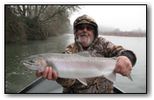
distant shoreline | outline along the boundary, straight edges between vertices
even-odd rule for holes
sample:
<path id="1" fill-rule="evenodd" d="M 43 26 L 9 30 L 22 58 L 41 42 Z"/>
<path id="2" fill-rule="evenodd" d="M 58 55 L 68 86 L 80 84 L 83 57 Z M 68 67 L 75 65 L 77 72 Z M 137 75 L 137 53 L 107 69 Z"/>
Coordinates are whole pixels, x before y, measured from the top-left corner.
<path id="1" fill-rule="evenodd" d="M 114 36 L 127 37 L 146 37 L 146 33 L 138 32 L 139 33 L 135 32 L 99 32 L 100 35 L 109 36 Z M 67 34 L 74 34 L 70 32 L 68 33 L 64 33 Z"/>
<path id="2" fill-rule="evenodd" d="M 101 34 L 99 35 L 110 36 L 114 36 L 127 37 L 146 37 L 146 35 L 142 36 L 129 35 L 113 35 L 109 34 L 111 35 L 107 34 Z"/>
<path id="3" fill-rule="evenodd" d="M 144 32 L 123 32 L 119 31 L 121 32 L 100 32 L 101 35 L 112 36 L 119 36 L 132 37 L 146 37 L 146 33 Z"/>

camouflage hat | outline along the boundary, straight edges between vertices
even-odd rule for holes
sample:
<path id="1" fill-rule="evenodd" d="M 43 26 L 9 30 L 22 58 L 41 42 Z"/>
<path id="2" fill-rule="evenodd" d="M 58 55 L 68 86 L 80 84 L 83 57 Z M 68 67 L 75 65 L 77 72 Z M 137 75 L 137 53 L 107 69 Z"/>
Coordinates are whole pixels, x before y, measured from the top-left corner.
<path id="1" fill-rule="evenodd" d="M 98 35 L 98 26 L 95 20 L 87 15 L 83 15 L 79 17 L 75 20 L 73 25 L 74 29 L 75 30 L 76 30 L 76 26 L 80 25 L 81 24 L 89 24 L 93 26 L 95 30 L 95 37 L 99 36 Z"/>

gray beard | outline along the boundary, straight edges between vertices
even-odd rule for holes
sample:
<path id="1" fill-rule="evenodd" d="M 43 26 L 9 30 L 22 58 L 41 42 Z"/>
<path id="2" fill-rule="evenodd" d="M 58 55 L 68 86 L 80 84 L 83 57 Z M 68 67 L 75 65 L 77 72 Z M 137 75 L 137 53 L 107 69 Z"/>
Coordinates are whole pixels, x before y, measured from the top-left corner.
<path id="1" fill-rule="evenodd" d="M 84 42 L 85 41 L 88 47 L 92 42 L 93 40 L 86 36 L 85 37 L 81 36 L 77 36 L 79 37 L 76 37 L 76 42 L 80 43 L 81 45 L 83 41 Z M 82 39 L 82 38 L 86 38 L 86 41 Z"/>
<path id="2" fill-rule="evenodd" d="M 82 39 L 85 38 L 86 38 L 86 43 L 89 45 L 90 45 L 92 41 L 91 40 L 90 38 L 85 36 L 84 37 L 80 37 L 79 35 L 78 39 L 81 44 L 84 40 L 85 42 L 85 40 Z"/>

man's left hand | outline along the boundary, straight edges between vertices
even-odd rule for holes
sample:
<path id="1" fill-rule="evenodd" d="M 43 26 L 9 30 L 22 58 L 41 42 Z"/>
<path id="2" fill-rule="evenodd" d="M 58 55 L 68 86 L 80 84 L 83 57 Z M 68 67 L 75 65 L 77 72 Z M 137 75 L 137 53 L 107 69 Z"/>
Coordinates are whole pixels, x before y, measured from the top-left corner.
<path id="1" fill-rule="evenodd" d="M 128 76 L 131 72 L 132 68 L 132 64 L 130 60 L 125 56 L 121 56 L 117 57 L 117 59 L 116 66 L 114 72 L 118 73 L 124 76 Z"/>

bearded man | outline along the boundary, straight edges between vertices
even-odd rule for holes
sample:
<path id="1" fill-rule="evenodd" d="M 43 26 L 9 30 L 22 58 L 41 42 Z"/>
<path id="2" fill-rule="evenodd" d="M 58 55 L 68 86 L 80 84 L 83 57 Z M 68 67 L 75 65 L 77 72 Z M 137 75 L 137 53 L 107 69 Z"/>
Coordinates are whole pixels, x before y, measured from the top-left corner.
<path id="1" fill-rule="evenodd" d="M 96 57 L 116 57 L 116 66 L 114 72 L 117 73 L 118 73 L 124 76 L 128 76 L 131 73 L 132 69 L 132 68 L 136 62 L 136 57 L 133 51 L 124 49 L 122 46 L 119 46 L 115 45 L 111 42 L 106 40 L 105 38 L 101 37 L 98 36 L 98 26 L 94 19 L 86 15 L 85 15 L 78 17 L 74 22 L 73 29 L 74 27 L 74 30 L 75 42 L 66 47 L 65 53 L 74 54 L 72 53 L 77 53 L 83 51 L 87 51 L 91 52 L 91 56 Z M 40 75 L 49 80 L 56 80 L 63 88 L 63 93 L 113 93 L 113 82 L 112 82 L 104 77 L 103 76 L 99 77 L 89 78 L 86 79 L 87 83 L 87 86 L 86 86 L 81 83 L 76 79 L 73 79 L 59 78 L 57 72 L 52 69 L 52 65 L 51 67 L 46 67 L 45 71 L 43 72 L 36 72 L 36 74 L 39 78 Z"/>

